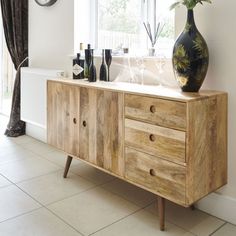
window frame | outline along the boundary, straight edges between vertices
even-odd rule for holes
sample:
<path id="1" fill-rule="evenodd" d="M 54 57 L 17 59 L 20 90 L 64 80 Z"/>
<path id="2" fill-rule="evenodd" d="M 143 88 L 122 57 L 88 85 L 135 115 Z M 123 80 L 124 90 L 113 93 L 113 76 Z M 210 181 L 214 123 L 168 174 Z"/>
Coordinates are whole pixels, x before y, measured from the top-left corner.
<path id="1" fill-rule="evenodd" d="M 98 9 L 98 1 L 100 0 L 88 0 L 87 4 L 89 5 L 89 13 L 88 13 L 90 18 L 89 23 L 89 34 L 87 38 L 89 38 L 88 42 L 92 45 L 93 48 L 98 49 L 98 41 L 99 39 L 98 34 L 99 28 L 98 30 L 99 24 L 98 26 L 99 22 L 98 16 L 99 18 Z M 140 0 L 141 2 L 141 13 L 142 21 L 144 22 L 149 21 L 151 25 L 153 31 L 154 23 L 154 19 L 158 18 L 157 17 L 157 14 L 154 7 L 153 6 L 154 3 L 151 2 L 154 0 Z M 140 25 L 141 35 L 143 35 L 143 42 L 145 39 L 143 50 L 144 48 L 146 49 L 150 48 L 151 44 L 144 27 L 143 28 L 141 23 Z M 75 37 L 76 41 L 78 42 L 77 38 L 81 38 L 79 37 Z M 78 17 L 74 17 L 76 18 L 74 19 L 78 20 Z M 158 3 L 156 3 L 156 6 L 158 6 Z M 77 46 L 76 44 L 75 48 L 76 50 Z M 76 16 L 76 10 L 75 11 L 75 16 Z M 156 0 L 159 1 L 163 1 L 161 0 Z M 175 23 L 173 26 L 175 27 Z M 74 8 L 76 9 L 77 6 Z M 77 26 L 75 29 L 76 30 Z"/>

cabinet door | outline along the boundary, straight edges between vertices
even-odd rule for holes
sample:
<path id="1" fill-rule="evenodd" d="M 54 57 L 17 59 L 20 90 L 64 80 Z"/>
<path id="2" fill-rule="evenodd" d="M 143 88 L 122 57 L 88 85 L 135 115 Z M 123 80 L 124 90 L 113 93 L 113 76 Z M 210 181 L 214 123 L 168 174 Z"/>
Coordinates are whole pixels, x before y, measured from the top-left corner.
<path id="1" fill-rule="evenodd" d="M 123 94 L 115 92 L 107 91 L 97 90 L 97 100 L 96 98 L 97 106 L 97 114 L 96 139 L 97 147 L 96 164 L 101 167 L 116 174 L 123 176 L 124 169 L 123 148 L 123 101 Z"/>
<path id="2" fill-rule="evenodd" d="M 63 130 L 65 120 L 64 117 L 64 109 L 62 105 L 63 103 L 62 89 L 62 85 L 63 84 L 50 81 L 48 81 L 47 86 L 47 142 L 51 145 L 59 149 L 64 150 L 64 128 Z"/>
<path id="3" fill-rule="evenodd" d="M 80 123 L 79 134 L 80 132 L 79 139 L 79 157 L 84 160 L 88 161 L 94 164 L 96 164 L 96 112 L 97 114 L 96 107 L 96 90 L 94 89 L 90 89 L 81 87 L 80 90 Z"/>
<path id="4" fill-rule="evenodd" d="M 115 92 L 84 88 L 80 88 L 80 124 L 79 147 L 79 157 L 111 172 L 122 176 L 124 171 L 123 148 L 123 94 Z"/>
<path id="5" fill-rule="evenodd" d="M 69 154 L 77 156 L 79 153 L 79 147 L 78 143 L 79 135 L 79 98 L 80 100 L 79 92 L 80 92 L 78 87 L 68 85 L 57 82 L 49 81 L 47 89 L 47 140 L 49 144 L 68 153 Z"/>
<path id="6" fill-rule="evenodd" d="M 79 154 L 79 114 L 80 110 L 79 106 L 80 102 L 80 88 L 76 86 L 73 86 L 63 85 L 63 102 L 62 106 L 64 111 L 64 128 L 63 126 L 64 134 L 64 151 L 69 154 L 76 156 L 80 155 Z"/>

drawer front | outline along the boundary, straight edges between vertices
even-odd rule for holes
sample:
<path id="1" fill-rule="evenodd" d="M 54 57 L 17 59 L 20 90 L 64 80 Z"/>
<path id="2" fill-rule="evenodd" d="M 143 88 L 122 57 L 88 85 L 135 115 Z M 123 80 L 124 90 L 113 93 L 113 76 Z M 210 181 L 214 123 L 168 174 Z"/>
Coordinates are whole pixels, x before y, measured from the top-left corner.
<path id="1" fill-rule="evenodd" d="M 126 94 L 125 97 L 125 117 L 132 118 L 145 121 L 151 123 L 170 128 L 173 128 L 182 130 L 186 130 L 186 105 L 185 103 L 166 100 L 139 96 Z"/>
<path id="2" fill-rule="evenodd" d="M 146 189 L 179 204 L 185 205 L 185 194 L 186 172 L 185 167 L 166 161 L 161 159 L 153 158 L 153 156 L 140 152 L 130 148 L 126 148 L 125 153 L 125 165 L 126 163 L 125 172 L 125 177 L 132 182 L 144 187 Z"/>
<path id="3" fill-rule="evenodd" d="M 134 147 L 142 151 L 152 155 L 158 156 L 171 161 L 179 163 L 185 163 L 185 132 L 166 128 L 129 119 L 125 119 L 125 141 L 126 145 Z"/>

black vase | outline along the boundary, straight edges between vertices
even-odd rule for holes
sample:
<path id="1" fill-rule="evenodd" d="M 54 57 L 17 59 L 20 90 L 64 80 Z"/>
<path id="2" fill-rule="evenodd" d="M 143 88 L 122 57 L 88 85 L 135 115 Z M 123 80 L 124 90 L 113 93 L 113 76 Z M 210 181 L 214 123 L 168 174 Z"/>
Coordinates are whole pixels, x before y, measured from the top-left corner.
<path id="1" fill-rule="evenodd" d="M 195 24 L 194 19 L 193 10 L 188 10 L 187 18 L 187 22 L 184 31 L 180 35 L 176 41 L 174 46 L 173 53 L 172 61 L 175 77 L 183 92 L 198 92 L 204 80 L 207 73 L 209 61 L 209 54 L 207 45 L 204 39 L 198 30 Z"/>
<path id="2" fill-rule="evenodd" d="M 84 69 L 84 76 L 85 78 L 89 78 L 89 69 L 91 62 L 91 50 L 93 49 L 87 48 L 89 49 L 85 49 L 85 54 Z"/>
<path id="3" fill-rule="evenodd" d="M 94 64 L 93 50 L 91 48 L 91 63 L 89 69 L 89 76 L 88 78 L 89 82 L 96 82 L 97 78 L 96 72 L 96 68 Z"/>
<path id="4" fill-rule="evenodd" d="M 107 72 L 107 68 L 105 64 L 104 57 L 104 50 L 102 50 L 102 63 L 100 69 L 100 81 L 107 81 L 108 79 Z"/>

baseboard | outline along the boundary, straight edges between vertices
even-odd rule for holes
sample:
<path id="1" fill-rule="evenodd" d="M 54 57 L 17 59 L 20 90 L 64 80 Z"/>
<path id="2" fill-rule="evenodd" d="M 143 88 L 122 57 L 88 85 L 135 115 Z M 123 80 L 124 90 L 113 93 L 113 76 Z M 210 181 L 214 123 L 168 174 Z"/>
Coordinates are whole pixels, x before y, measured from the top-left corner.
<path id="1" fill-rule="evenodd" d="M 219 218 L 225 221 L 229 222 L 233 224 L 236 224 L 236 199 L 228 196 L 223 195 L 216 193 L 212 193 L 203 199 L 199 201 L 196 205 L 197 208 L 201 210 Z"/>
<path id="2" fill-rule="evenodd" d="M 41 127 L 34 124 L 33 124 L 26 122 L 26 134 L 45 143 L 46 143 L 47 139 L 47 134 L 46 129 Z"/>

